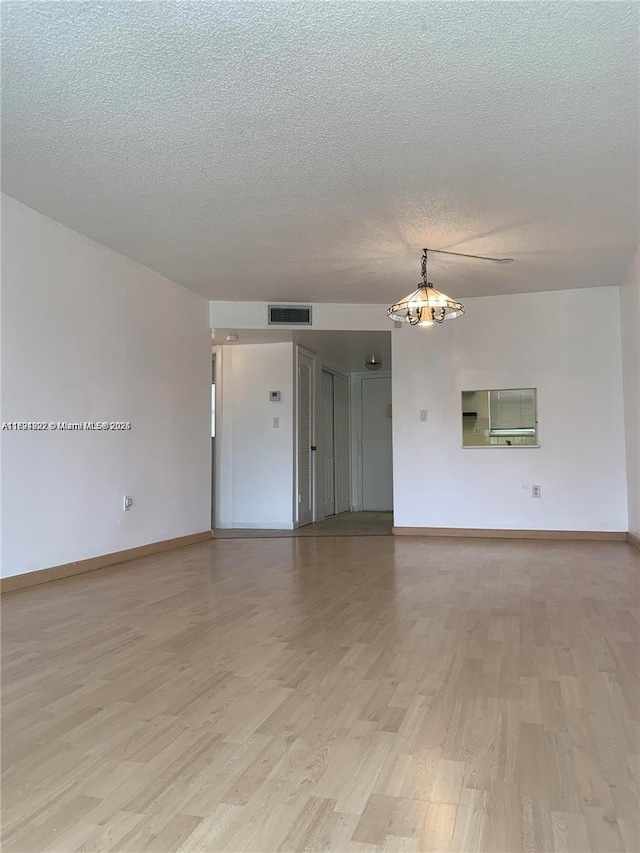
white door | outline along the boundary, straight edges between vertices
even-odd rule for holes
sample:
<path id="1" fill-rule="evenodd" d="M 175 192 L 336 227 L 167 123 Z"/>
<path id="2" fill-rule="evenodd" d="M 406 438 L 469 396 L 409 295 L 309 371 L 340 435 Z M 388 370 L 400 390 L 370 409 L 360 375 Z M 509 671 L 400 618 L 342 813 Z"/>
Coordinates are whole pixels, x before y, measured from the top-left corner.
<path id="1" fill-rule="evenodd" d="M 389 511 L 393 509 L 392 458 L 391 379 L 387 377 L 368 377 L 362 379 L 362 463 L 363 511 Z"/>
<path id="2" fill-rule="evenodd" d="M 334 375 L 323 369 L 321 377 L 321 409 L 320 478 L 320 512 L 322 516 L 327 517 L 335 514 L 335 459 L 334 426 Z"/>
<path id="3" fill-rule="evenodd" d="M 350 511 L 350 483 L 351 477 L 349 452 L 350 444 L 349 405 L 349 384 L 346 378 L 336 375 L 334 379 L 334 430 L 335 464 L 335 514 Z"/>
<path id="4" fill-rule="evenodd" d="M 313 359 L 298 350 L 297 387 L 297 477 L 298 511 L 297 518 L 299 526 L 310 524 L 313 520 L 313 460 L 312 456 L 313 424 Z"/>

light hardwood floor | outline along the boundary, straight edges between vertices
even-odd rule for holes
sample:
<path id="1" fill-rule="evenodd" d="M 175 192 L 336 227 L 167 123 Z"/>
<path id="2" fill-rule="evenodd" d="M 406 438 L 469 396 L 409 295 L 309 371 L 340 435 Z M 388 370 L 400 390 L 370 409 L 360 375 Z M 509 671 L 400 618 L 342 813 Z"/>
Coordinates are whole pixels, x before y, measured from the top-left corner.
<path id="1" fill-rule="evenodd" d="M 626 544 L 342 537 L 215 541 L 3 596 L 3 851 L 14 851 L 417 851 L 578 851 L 638 851 L 638 589 L 640 554 Z"/>

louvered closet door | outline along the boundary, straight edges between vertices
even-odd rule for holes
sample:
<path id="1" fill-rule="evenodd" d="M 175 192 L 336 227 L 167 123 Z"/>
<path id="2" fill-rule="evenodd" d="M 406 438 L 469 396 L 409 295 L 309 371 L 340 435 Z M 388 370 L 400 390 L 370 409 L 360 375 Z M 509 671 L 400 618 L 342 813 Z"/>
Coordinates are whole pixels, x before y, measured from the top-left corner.
<path id="1" fill-rule="evenodd" d="M 313 422 L 313 359 L 298 351 L 297 390 L 297 482 L 298 504 L 298 524 L 302 526 L 311 523 L 313 519 L 313 460 L 312 456 Z"/>

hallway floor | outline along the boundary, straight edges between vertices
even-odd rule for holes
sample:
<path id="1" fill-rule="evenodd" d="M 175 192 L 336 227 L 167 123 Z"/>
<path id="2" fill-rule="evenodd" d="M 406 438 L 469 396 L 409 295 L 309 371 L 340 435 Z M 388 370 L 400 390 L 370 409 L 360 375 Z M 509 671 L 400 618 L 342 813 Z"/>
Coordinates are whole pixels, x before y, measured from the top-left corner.
<path id="1" fill-rule="evenodd" d="M 321 536 L 391 536 L 393 531 L 393 512 L 347 512 L 339 515 L 330 517 L 322 521 L 292 530 L 220 529 L 214 531 L 214 539 L 250 539 L 273 538 L 291 538 Z"/>

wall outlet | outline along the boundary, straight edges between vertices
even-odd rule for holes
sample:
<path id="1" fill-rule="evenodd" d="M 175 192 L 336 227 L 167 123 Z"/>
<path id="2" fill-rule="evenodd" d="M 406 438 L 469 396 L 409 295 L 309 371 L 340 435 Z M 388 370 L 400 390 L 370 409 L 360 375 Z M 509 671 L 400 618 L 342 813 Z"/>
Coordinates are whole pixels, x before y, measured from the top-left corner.
<path id="1" fill-rule="evenodd" d="M 132 508 L 133 504 L 133 497 L 126 494 L 123 498 L 123 511 L 128 511 Z"/>
<path id="2" fill-rule="evenodd" d="M 273 420 L 273 428 L 279 428 L 280 424 L 279 419 L 279 417 L 274 417 Z"/>
<path id="3" fill-rule="evenodd" d="M 531 490 L 533 499 L 534 498 L 540 498 L 541 496 L 541 489 L 540 485 L 532 485 Z"/>
<path id="4" fill-rule="evenodd" d="M 420 412 L 420 418 L 419 418 L 421 422 L 427 422 L 428 418 L 428 410 L 426 409 L 421 409 Z"/>

